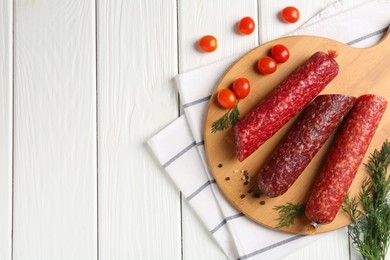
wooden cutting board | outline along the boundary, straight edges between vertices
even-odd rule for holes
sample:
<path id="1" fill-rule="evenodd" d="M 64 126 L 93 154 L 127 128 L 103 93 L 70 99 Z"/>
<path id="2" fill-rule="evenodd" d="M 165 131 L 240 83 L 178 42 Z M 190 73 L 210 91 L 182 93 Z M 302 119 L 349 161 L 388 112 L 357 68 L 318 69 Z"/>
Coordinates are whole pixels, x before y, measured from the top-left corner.
<path id="1" fill-rule="evenodd" d="M 295 183 L 284 195 L 272 199 L 259 194 L 256 183 L 256 175 L 273 150 L 294 122 L 296 117 L 287 124 L 253 154 L 244 161 L 240 163 L 235 155 L 235 150 L 232 129 L 230 128 L 222 132 L 211 133 L 211 124 L 225 114 L 226 110 L 219 108 L 216 99 L 216 93 L 221 89 L 230 87 L 236 78 L 247 77 L 251 83 L 251 91 L 248 97 L 239 103 L 239 110 L 243 116 L 295 69 L 317 51 L 337 50 L 338 55 L 336 59 L 340 67 L 338 75 L 320 94 L 337 93 L 358 96 L 369 93 L 384 96 L 390 103 L 390 41 L 389 30 L 383 40 L 373 47 L 362 49 L 354 48 L 333 40 L 319 37 L 305 36 L 295 36 L 278 39 L 260 46 L 251 51 L 238 60 L 225 74 L 216 88 L 210 100 L 204 131 L 206 155 L 209 167 L 225 197 L 239 210 L 251 219 L 258 223 L 271 228 L 276 228 L 278 213 L 272 208 L 277 205 L 283 205 L 288 202 L 297 203 L 305 203 L 309 195 L 315 178 L 320 171 L 326 155 L 334 138 L 334 135 L 328 140 Z M 257 72 L 256 65 L 257 61 L 260 57 L 268 55 L 271 47 L 276 44 L 284 44 L 290 51 L 290 58 L 285 64 L 279 64 L 276 72 L 270 75 L 262 75 Z M 375 148 L 380 149 L 384 140 L 390 137 L 390 108 L 388 108 L 369 147 L 363 162 L 367 162 L 369 154 L 373 152 Z M 319 233 L 337 229 L 346 226 L 351 222 L 341 209 L 332 224 L 319 226 L 315 232 Z M 287 228 L 279 229 L 290 233 L 308 234 L 309 221 L 304 217 L 295 220 L 295 224 Z M 351 196 L 357 195 L 363 180 L 367 174 L 362 163 L 350 190 Z M 248 174 L 250 182 L 243 180 L 244 172 Z"/>

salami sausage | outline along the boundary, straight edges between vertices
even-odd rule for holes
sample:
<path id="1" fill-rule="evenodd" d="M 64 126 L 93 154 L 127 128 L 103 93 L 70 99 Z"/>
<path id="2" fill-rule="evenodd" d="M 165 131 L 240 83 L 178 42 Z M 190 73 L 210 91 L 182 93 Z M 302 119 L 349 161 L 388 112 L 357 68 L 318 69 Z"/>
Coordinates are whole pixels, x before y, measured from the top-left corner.
<path id="1" fill-rule="evenodd" d="M 305 214 L 314 227 L 320 224 L 326 224 L 332 222 L 340 208 L 350 186 L 362 161 L 386 108 L 387 103 L 382 97 L 374 95 L 364 95 L 359 97 L 348 115 L 340 132 L 330 152 L 323 168 L 315 183 L 308 201 L 306 205 Z"/>
<path id="2" fill-rule="evenodd" d="M 299 119 L 273 153 L 268 161 L 260 171 L 258 178 L 258 186 L 261 192 L 270 197 L 276 197 L 284 194 L 297 179 L 307 166 L 318 151 L 326 141 L 352 107 L 356 99 L 355 97 L 343 95 L 320 95 L 305 109 Z"/>
<path id="3" fill-rule="evenodd" d="M 240 120 L 235 125 L 233 129 L 237 156 L 240 162 L 250 155 L 274 134 L 297 113 L 315 97 L 329 82 L 335 78 L 338 73 L 339 68 L 337 63 L 332 56 L 322 52 L 317 52 L 310 57 L 304 64 L 299 67 L 273 90 L 267 97 L 262 100 L 248 113 Z"/>

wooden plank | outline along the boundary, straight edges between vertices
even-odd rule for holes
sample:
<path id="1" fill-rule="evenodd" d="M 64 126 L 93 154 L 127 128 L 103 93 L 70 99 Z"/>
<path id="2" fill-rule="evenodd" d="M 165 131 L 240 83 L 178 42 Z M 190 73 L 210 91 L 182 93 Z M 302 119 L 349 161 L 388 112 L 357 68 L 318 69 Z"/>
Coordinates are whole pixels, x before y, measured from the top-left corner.
<path id="1" fill-rule="evenodd" d="M 271 40 L 281 37 L 295 30 L 304 24 L 315 15 L 328 6 L 338 2 L 346 8 L 352 8 L 368 0 L 343 0 L 339 1 L 331 0 L 319 0 L 315 1 L 299 0 L 285 0 L 281 1 L 263 0 L 259 0 L 259 22 L 261 25 L 259 35 L 260 43 L 264 43 Z M 285 23 L 280 20 L 279 15 L 280 11 L 287 6 L 296 6 L 300 11 L 300 19 L 295 23 Z"/>
<path id="2" fill-rule="evenodd" d="M 240 19 L 246 16 L 250 16 L 256 21 L 257 12 L 257 3 L 255 0 L 245 1 L 223 0 L 211 1 L 206 0 L 190 1 L 179 0 L 179 12 L 178 16 L 179 20 L 179 68 L 180 72 L 185 72 L 201 66 L 215 62 L 221 59 L 247 51 L 255 47 L 258 42 L 258 37 L 257 30 L 250 35 L 245 36 L 237 33 L 236 26 Z M 218 47 L 216 51 L 212 53 L 200 53 L 196 47 L 197 41 L 203 36 L 208 34 L 214 35 L 218 41 Z M 256 22 L 257 29 L 260 25 Z"/>
<path id="3" fill-rule="evenodd" d="M 257 14 L 257 2 L 254 0 L 248 1 L 220 0 L 210 1 L 206 0 L 192 1 L 179 0 L 178 16 L 179 38 L 179 71 L 182 73 L 217 61 L 221 59 L 247 51 L 258 45 L 258 37 L 257 30 L 249 36 L 240 35 L 236 30 L 236 26 L 240 19 L 246 16 L 251 16 L 256 22 Z M 191 210 L 187 202 L 183 202 L 183 259 L 227 259 L 223 252 L 196 216 L 195 212 Z M 217 38 L 219 44 L 217 50 L 212 53 L 200 53 L 196 47 L 197 42 L 203 35 L 212 34 Z"/>
<path id="4" fill-rule="evenodd" d="M 14 222 L 13 259 L 97 259 L 97 242 L 96 119 L 95 10 L 94 1 L 85 1 L 37 0 L 33 1 L 15 0 L 15 27 L 14 140 Z"/>
<path id="5" fill-rule="evenodd" d="M 0 88 L 0 173 L 0 231 L 0 259 L 11 260 L 12 242 L 11 234 L 12 230 L 12 115 L 13 111 L 12 94 L 13 52 L 13 38 L 12 34 L 13 28 L 13 4 L 12 0 L 0 1 Z"/>
<path id="6" fill-rule="evenodd" d="M 115 1 L 98 0 L 98 87 L 99 127 L 98 131 L 99 155 L 99 259 L 181 259 L 180 193 L 167 177 L 163 169 L 157 165 L 150 152 L 145 149 L 145 141 L 178 116 L 177 92 L 173 80 L 178 68 L 177 45 L 176 1 L 153 0 Z"/>
<path id="7" fill-rule="evenodd" d="M 313 16 L 329 5 L 335 2 L 335 0 L 328 0 L 306 1 L 307 0 L 271 1 L 268 0 L 264 1 L 259 0 L 259 21 L 261 25 L 259 35 L 260 43 L 264 43 L 271 40 L 281 37 L 288 33 L 292 32 L 309 20 Z M 300 19 L 295 23 L 285 23 L 280 20 L 279 14 L 282 9 L 287 6 L 294 6 L 298 8 L 300 12 Z"/>

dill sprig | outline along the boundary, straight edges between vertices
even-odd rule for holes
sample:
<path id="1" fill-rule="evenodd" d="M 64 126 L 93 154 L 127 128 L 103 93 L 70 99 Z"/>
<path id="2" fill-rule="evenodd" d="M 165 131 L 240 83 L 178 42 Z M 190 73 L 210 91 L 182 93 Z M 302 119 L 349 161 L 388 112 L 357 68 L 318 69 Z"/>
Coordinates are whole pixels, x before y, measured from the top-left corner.
<path id="1" fill-rule="evenodd" d="M 356 199 L 355 197 L 351 199 L 349 198 L 349 194 L 347 194 L 342 205 L 342 210 L 351 218 L 349 219 L 353 219 L 357 220 L 361 218 L 365 214 L 360 210 L 359 209 L 359 204 Z"/>
<path id="2" fill-rule="evenodd" d="M 235 107 L 234 107 L 232 112 L 230 113 L 229 118 L 231 124 L 234 128 L 234 125 L 238 122 L 239 118 L 238 102 Z"/>
<path id="3" fill-rule="evenodd" d="M 225 113 L 222 117 L 213 123 L 212 126 L 211 132 L 214 133 L 219 132 L 217 131 L 222 131 L 229 127 L 230 123 L 229 114 L 230 109 L 229 111 Z"/>
<path id="4" fill-rule="evenodd" d="M 233 126 L 238 122 L 239 118 L 238 101 L 237 103 L 233 109 L 231 109 L 227 112 L 220 118 L 212 124 L 211 128 L 211 132 L 214 133 L 219 132 L 217 131 L 222 131 L 226 129 L 230 126 Z"/>
<path id="5" fill-rule="evenodd" d="M 280 216 L 276 219 L 278 223 L 275 228 L 280 228 L 287 227 L 293 224 L 296 218 L 304 215 L 305 209 L 305 205 L 289 203 L 284 204 L 286 205 L 280 205 L 273 208 L 274 210 L 278 211 L 279 215 Z"/>
<path id="6" fill-rule="evenodd" d="M 371 155 L 368 162 L 365 166 L 369 176 L 363 182 L 361 190 L 358 195 L 358 200 L 355 198 L 350 199 L 348 195 L 344 201 L 342 209 L 348 214 L 352 222 L 348 228 L 348 233 L 356 249 L 360 252 L 364 259 L 371 260 L 384 260 L 390 243 L 390 203 L 388 197 L 390 189 L 390 178 L 387 174 L 387 170 L 390 164 L 390 142 L 386 140 L 383 144 L 380 151 L 376 150 Z M 360 205 L 362 209 L 358 209 Z"/>

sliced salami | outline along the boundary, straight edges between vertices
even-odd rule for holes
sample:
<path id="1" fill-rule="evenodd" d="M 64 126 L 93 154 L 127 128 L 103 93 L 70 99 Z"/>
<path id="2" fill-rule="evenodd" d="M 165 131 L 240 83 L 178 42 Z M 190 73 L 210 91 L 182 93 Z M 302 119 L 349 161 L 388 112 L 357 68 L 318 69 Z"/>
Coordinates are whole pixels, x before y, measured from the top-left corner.
<path id="1" fill-rule="evenodd" d="M 306 206 L 305 214 L 315 227 L 318 224 L 326 224 L 332 222 L 340 208 L 367 150 L 386 108 L 387 104 L 384 98 L 374 95 L 363 95 L 357 99 L 355 104 L 346 118 L 343 126 L 330 152 L 322 170 L 314 185 L 313 189 Z"/>
<path id="2" fill-rule="evenodd" d="M 352 107 L 356 99 L 355 97 L 343 95 L 320 95 L 305 109 L 295 124 L 283 140 L 278 146 L 258 175 L 258 186 L 261 192 L 270 197 L 276 197 L 285 193 L 297 179 L 332 133 Z"/>
<path id="3" fill-rule="evenodd" d="M 240 120 L 238 121 L 233 129 L 237 156 L 240 161 L 243 161 L 279 130 L 285 124 L 297 113 L 313 99 L 329 82 L 335 78 L 338 73 L 339 67 L 334 58 L 323 52 L 317 52 L 310 57 L 304 64 L 299 67 L 272 91 L 267 97 L 262 100 L 248 113 Z"/>

